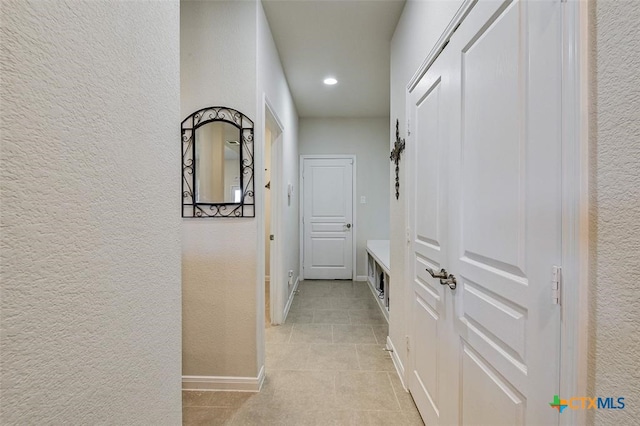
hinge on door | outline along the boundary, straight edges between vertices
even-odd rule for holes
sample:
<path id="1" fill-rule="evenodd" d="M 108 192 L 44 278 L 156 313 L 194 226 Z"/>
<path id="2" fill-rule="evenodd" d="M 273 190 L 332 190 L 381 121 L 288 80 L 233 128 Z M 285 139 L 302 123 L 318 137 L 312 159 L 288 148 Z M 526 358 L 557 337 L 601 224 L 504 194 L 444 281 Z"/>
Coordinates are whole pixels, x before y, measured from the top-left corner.
<path id="1" fill-rule="evenodd" d="M 407 136 L 410 136 L 411 135 L 410 120 L 409 118 L 407 121 Z"/>
<path id="2" fill-rule="evenodd" d="M 561 295 L 560 291 L 561 279 L 561 267 L 555 266 L 555 264 L 552 268 L 551 291 L 552 304 L 557 305 L 561 304 Z"/>

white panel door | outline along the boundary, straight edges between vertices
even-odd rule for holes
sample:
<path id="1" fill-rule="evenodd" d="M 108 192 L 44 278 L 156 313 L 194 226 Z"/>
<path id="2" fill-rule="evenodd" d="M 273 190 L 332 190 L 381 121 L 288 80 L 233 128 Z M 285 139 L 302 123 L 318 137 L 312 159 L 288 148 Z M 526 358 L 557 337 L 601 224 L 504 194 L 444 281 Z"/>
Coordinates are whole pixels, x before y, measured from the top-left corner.
<path id="1" fill-rule="evenodd" d="M 450 107 L 450 88 L 451 62 L 442 55 L 432 66 L 409 97 L 409 117 L 412 129 L 407 146 L 408 165 L 412 178 L 408 190 L 411 251 L 409 266 L 411 270 L 411 312 L 409 318 L 411 325 L 411 337 L 408 384 L 410 390 L 426 425 L 449 424 L 453 407 L 448 394 L 452 392 L 448 369 L 451 355 L 452 323 L 452 297 L 448 290 L 426 271 L 439 271 L 448 266 L 449 245 L 448 224 L 448 133 L 450 125 L 447 111 Z"/>
<path id="2" fill-rule="evenodd" d="M 412 223 L 415 235 L 416 279 L 412 284 L 421 281 L 419 267 L 444 267 L 457 278 L 456 290 L 443 285 L 438 293 L 441 311 L 433 310 L 432 317 L 439 319 L 438 329 L 448 334 L 437 342 L 412 342 L 412 350 L 417 351 L 421 344 L 428 349 L 430 359 L 439 362 L 437 371 L 431 375 L 437 400 L 429 394 L 431 407 L 413 393 L 422 413 L 435 412 L 432 424 L 519 425 L 558 425 L 558 412 L 548 405 L 559 388 L 560 310 L 551 300 L 552 270 L 561 260 L 561 183 L 560 179 L 561 115 L 561 2 L 556 0 L 522 1 L 479 0 L 453 35 L 445 50 L 410 95 L 415 124 L 416 142 L 419 150 L 422 124 L 437 119 L 448 148 L 445 158 L 434 152 L 425 159 L 418 159 L 413 185 L 434 186 L 447 193 L 447 225 L 439 218 L 428 226 L 446 227 L 430 245 L 443 251 L 429 265 L 418 265 L 423 252 L 416 243 L 420 238 L 420 218 L 433 215 L 434 205 L 417 202 Z M 437 114 L 421 119 L 420 101 L 438 79 L 440 88 Z M 427 316 L 417 317 L 421 307 L 414 303 L 415 329 L 432 325 Z M 430 176 L 425 168 L 437 167 L 437 176 Z M 426 202 L 437 202 L 433 196 L 427 196 Z M 423 361 L 415 360 L 414 369 Z"/>
<path id="3" fill-rule="evenodd" d="M 304 158 L 303 166 L 303 279 L 353 279 L 353 158 Z"/>

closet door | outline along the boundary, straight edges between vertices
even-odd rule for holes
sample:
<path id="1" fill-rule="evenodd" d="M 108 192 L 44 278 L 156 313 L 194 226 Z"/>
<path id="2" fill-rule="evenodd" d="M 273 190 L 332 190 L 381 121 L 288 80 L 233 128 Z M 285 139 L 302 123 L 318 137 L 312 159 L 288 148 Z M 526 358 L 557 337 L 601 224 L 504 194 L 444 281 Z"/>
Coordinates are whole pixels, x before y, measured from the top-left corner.
<path id="1" fill-rule="evenodd" d="M 411 290 L 409 322 L 412 326 L 409 351 L 408 386 L 426 425 L 451 424 L 451 414 L 455 408 L 449 396 L 455 389 L 450 379 L 451 342 L 453 334 L 452 321 L 453 296 L 448 288 L 440 284 L 439 279 L 432 277 L 428 271 L 436 272 L 448 267 L 449 243 L 448 219 L 449 215 L 448 200 L 449 189 L 448 146 L 450 122 L 451 96 L 450 81 L 455 72 L 451 67 L 452 61 L 447 53 L 439 57 L 409 96 L 408 108 L 411 131 L 408 141 L 407 155 L 410 179 L 408 196 L 409 204 L 410 250 Z"/>
<path id="2" fill-rule="evenodd" d="M 426 424 L 522 425 L 557 424 L 559 412 L 548 405 L 559 390 L 560 309 L 552 300 L 552 279 L 561 259 L 561 120 L 561 4 L 559 0 L 517 1 L 478 0 L 441 53 L 407 98 L 412 131 L 409 143 L 411 198 L 409 209 L 412 273 L 411 287 L 411 334 L 409 387 Z M 457 278 L 454 290 L 429 276 L 426 269 L 445 269 Z"/>
<path id="3" fill-rule="evenodd" d="M 450 254 L 447 266 L 457 279 L 457 288 L 450 293 L 455 296 L 454 335 L 450 370 L 458 389 L 450 395 L 455 402 L 455 423 L 483 425 L 550 425 L 558 423 L 558 411 L 549 406 L 559 388 L 560 309 L 551 300 L 552 271 L 561 260 L 561 102 L 561 3 L 557 0 L 533 1 L 479 1 L 452 37 L 449 47 L 455 59 L 452 92 L 453 100 L 449 168 L 451 183 L 449 243 Z"/>

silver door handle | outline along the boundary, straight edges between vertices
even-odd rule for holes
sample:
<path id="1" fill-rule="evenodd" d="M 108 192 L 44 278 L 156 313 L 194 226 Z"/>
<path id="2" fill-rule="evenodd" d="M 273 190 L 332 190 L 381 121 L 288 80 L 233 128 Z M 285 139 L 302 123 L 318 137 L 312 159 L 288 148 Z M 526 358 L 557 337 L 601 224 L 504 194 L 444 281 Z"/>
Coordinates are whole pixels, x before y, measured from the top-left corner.
<path id="1" fill-rule="evenodd" d="M 432 278 L 438 278 L 442 279 L 445 278 L 445 280 L 448 276 L 448 275 L 447 271 L 443 268 L 438 272 L 437 273 L 433 270 L 429 268 L 426 268 L 426 271 L 430 274 Z"/>
<path id="2" fill-rule="evenodd" d="M 449 274 L 443 267 L 438 273 L 434 272 L 431 268 L 426 268 L 426 271 L 434 278 L 440 278 L 440 285 L 448 285 L 450 289 L 454 290 L 456 288 L 457 284 L 455 276 L 453 274 Z"/>

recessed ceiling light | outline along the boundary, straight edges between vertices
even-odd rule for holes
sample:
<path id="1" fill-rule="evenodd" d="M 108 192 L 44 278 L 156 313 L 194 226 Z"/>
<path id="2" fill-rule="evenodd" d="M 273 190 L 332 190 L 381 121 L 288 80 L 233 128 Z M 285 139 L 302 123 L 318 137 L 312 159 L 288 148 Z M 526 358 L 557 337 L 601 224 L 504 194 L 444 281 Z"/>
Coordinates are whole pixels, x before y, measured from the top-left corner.
<path id="1" fill-rule="evenodd" d="M 333 85 L 337 84 L 337 79 L 336 79 L 332 77 L 328 77 L 330 78 L 325 78 L 323 82 L 327 85 Z"/>

